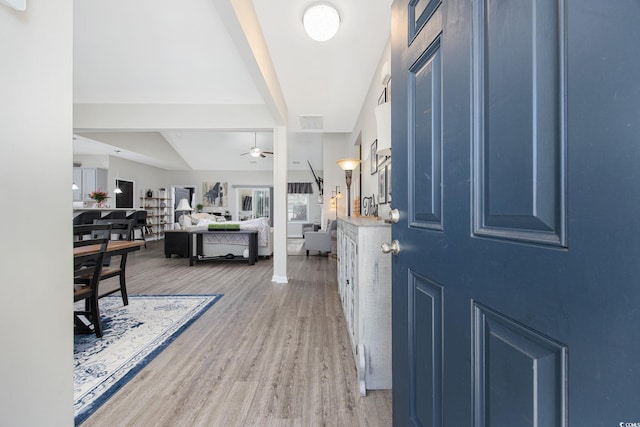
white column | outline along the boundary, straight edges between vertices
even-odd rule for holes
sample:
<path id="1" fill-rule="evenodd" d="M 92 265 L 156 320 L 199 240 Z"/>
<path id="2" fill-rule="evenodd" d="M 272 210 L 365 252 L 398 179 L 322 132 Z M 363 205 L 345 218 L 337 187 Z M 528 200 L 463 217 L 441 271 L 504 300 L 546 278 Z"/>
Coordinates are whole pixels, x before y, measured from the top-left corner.
<path id="1" fill-rule="evenodd" d="M 272 215 L 274 228 L 274 249 L 273 272 L 272 282 L 281 283 L 288 283 L 287 268 L 287 193 L 288 171 L 288 147 L 286 127 L 282 126 L 274 127 L 274 133 L 273 137 L 274 141 L 273 171 L 274 193 L 274 211 Z"/>

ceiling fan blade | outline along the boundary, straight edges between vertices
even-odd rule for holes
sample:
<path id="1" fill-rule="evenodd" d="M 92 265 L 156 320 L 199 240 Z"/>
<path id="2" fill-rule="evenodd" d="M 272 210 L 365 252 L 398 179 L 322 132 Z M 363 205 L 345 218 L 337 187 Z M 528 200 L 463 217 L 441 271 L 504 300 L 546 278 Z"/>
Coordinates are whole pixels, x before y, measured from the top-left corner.
<path id="1" fill-rule="evenodd" d="M 273 154 L 273 152 L 263 151 L 262 152 L 262 153 L 267 154 Z"/>
<path id="2" fill-rule="evenodd" d="M 264 153 L 266 152 L 261 152 L 260 157 L 264 158 L 265 157 L 266 157 Z"/>
<path id="3" fill-rule="evenodd" d="M 244 153 L 240 154 L 241 156 L 246 155 L 251 153 L 246 152 L 248 153 Z"/>

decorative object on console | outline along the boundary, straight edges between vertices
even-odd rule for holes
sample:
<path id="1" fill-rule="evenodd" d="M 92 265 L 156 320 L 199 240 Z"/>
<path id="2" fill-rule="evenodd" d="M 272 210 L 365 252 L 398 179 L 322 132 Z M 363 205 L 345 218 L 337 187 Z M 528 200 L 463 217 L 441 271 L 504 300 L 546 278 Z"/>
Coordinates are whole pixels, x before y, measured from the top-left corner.
<path id="1" fill-rule="evenodd" d="M 347 158 L 346 159 L 342 159 L 335 162 L 345 171 L 345 175 L 347 190 L 347 217 L 351 216 L 351 208 L 350 204 L 351 202 L 350 195 L 350 191 L 352 180 L 352 173 L 355 168 L 360 164 L 360 159 Z"/>
<path id="2" fill-rule="evenodd" d="M 175 211 L 180 212 L 184 213 L 179 217 L 179 222 L 183 230 L 186 226 L 184 221 L 185 221 L 184 217 L 186 211 L 191 211 L 192 209 L 189 205 L 189 204 L 186 198 L 182 198 L 179 202 L 178 206 L 177 206 Z"/>
<path id="3" fill-rule="evenodd" d="M 377 216 L 378 209 L 377 208 L 376 199 L 375 194 L 370 197 L 363 197 L 362 200 L 362 214 L 365 216 Z"/>

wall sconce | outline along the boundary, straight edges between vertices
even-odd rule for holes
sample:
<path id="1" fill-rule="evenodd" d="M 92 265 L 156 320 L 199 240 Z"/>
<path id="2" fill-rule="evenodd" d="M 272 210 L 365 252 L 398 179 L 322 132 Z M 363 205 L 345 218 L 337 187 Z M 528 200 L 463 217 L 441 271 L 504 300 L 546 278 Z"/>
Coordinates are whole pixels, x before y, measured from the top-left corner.
<path id="1" fill-rule="evenodd" d="M 335 162 L 345 171 L 345 175 L 347 190 L 347 216 L 350 217 L 351 215 L 351 209 L 350 202 L 351 204 L 350 195 L 350 190 L 352 179 L 352 172 L 360 163 L 359 159 L 348 158 L 346 159 L 342 159 Z"/>
<path id="2" fill-rule="evenodd" d="M 342 194 L 341 196 L 340 187 L 336 186 L 334 191 L 332 191 L 332 195 L 330 200 L 330 207 L 331 209 L 335 209 L 336 215 L 336 219 L 337 221 L 338 207 L 338 198 L 341 198 Z"/>

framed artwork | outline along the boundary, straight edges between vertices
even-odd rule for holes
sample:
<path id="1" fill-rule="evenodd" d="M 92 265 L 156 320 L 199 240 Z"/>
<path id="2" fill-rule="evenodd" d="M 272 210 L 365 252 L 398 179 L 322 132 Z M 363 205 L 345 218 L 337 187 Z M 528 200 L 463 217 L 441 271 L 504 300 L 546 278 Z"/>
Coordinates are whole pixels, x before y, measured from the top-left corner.
<path id="1" fill-rule="evenodd" d="M 228 207 L 228 201 L 227 182 L 214 182 L 216 183 L 203 182 L 203 203 L 202 203 L 204 207 Z"/>
<path id="2" fill-rule="evenodd" d="M 378 204 L 387 204 L 387 168 L 381 168 L 378 173 Z"/>
<path id="3" fill-rule="evenodd" d="M 390 163 L 385 167 L 386 171 L 386 185 L 387 203 L 391 203 L 392 201 L 392 192 L 391 179 L 392 173 L 391 175 L 392 170 L 391 169 L 391 163 Z"/>
<path id="4" fill-rule="evenodd" d="M 375 174 L 377 172 L 378 168 L 377 144 L 377 143 L 377 139 L 372 143 L 370 151 L 371 171 L 371 175 Z"/>

